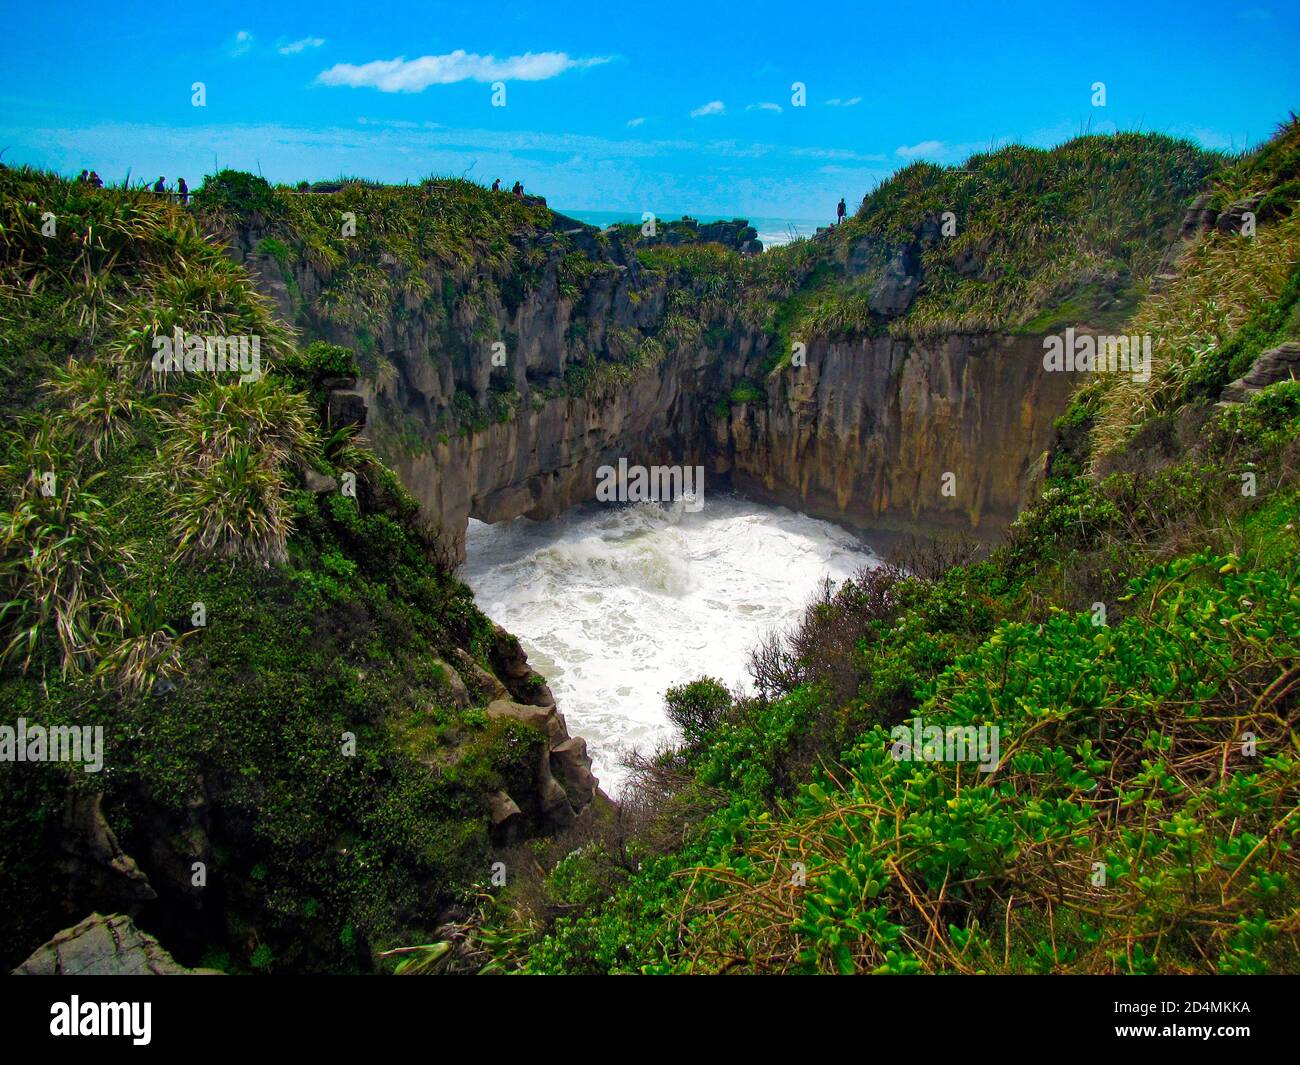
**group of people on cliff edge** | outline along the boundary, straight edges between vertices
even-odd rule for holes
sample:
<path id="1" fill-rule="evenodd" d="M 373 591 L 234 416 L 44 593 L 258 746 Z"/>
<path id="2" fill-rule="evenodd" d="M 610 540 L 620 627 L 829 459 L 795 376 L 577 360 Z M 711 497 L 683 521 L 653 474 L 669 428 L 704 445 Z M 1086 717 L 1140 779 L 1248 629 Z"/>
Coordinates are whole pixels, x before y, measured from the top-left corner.
<path id="1" fill-rule="evenodd" d="M 189 194 L 189 187 L 183 177 L 178 178 L 175 192 L 168 189 L 165 177 L 161 175 L 151 188 L 153 193 L 174 198 L 183 205 L 188 204 Z M 105 187 L 102 179 L 95 171 L 83 169 L 76 180 L 78 184 L 85 184 L 97 189 Z"/>

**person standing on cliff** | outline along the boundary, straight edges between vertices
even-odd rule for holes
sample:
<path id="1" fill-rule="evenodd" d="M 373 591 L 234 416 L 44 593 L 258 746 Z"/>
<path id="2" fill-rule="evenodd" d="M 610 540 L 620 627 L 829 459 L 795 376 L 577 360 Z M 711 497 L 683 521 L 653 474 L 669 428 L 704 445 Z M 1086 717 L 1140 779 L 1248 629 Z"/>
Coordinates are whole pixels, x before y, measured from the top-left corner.
<path id="1" fill-rule="evenodd" d="M 177 183 L 177 190 L 179 201 L 182 205 L 186 205 L 188 202 L 189 191 L 188 186 L 184 178 L 180 177 Z"/>
<path id="2" fill-rule="evenodd" d="M 838 204 L 837 211 L 837 225 L 844 222 L 846 215 L 846 203 L 843 197 L 841 198 Z"/>

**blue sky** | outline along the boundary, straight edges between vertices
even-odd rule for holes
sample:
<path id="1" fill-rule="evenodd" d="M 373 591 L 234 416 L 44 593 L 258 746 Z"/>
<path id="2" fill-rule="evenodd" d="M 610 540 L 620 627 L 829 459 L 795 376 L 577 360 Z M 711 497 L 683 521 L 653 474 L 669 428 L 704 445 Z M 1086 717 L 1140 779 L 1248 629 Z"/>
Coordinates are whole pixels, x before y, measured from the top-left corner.
<path id="1" fill-rule="evenodd" d="M 842 195 L 853 205 L 880 179 L 915 158 L 956 163 L 973 151 L 1014 141 L 1047 146 L 1084 130 L 1149 129 L 1189 137 L 1215 148 L 1239 149 L 1260 141 L 1300 102 L 1300 7 L 1291 0 L 1140 2 L 904 2 L 829 4 L 814 0 L 713 4 L 667 0 L 651 4 L 369 3 L 287 0 L 264 4 L 99 2 L 11 5 L 0 50 L 0 143 L 8 163 L 29 163 L 74 173 L 89 165 L 107 179 L 184 175 L 193 187 L 215 164 L 260 172 L 273 181 L 331 178 L 346 173 L 393 181 L 460 172 L 483 182 L 520 180 L 559 209 L 823 218 Z M 1093 83 L 1106 85 L 1106 107 L 1092 107 Z M 192 83 L 206 86 L 206 107 L 192 106 Z M 806 107 L 792 104 L 794 82 L 806 85 Z M 506 86 L 505 107 L 491 104 L 496 80 Z"/>

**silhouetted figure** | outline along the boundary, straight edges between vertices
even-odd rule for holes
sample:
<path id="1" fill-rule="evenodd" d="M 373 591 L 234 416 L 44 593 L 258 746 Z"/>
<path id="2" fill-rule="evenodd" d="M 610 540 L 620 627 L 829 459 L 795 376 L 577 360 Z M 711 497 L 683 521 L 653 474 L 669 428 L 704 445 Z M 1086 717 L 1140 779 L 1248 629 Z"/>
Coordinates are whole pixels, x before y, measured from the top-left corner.
<path id="1" fill-rule="evenodd" d="M 152 191 L 157 194 L 166 194 L 165 177 L 161 176 L 154 185 Z"/>
<path id="2" fill-rule="evenodd" d="M 184 178 L 180 177 L 177 184 L 177 191 L 181 205 L 186 205 L 188 202 L 189 191 L 188 186 Z"/>
<path id="3" fill-rule="evenodd" d="M 77 183 L 81 183 L 83 184 L 88 183 L 89 178 L 87 169 L 83 169 L 77 179 Z"/>
<path id="4" fill-rule="evenodd" d="M 512 191 L 515 196 L 519 198 L 523 198 L 524 190 L 522 183 L 517 181 L 513 187 Z"/>
<path id="5" fill-rule="evenodd" d="M 491 191 L 496 192 L 500 192 L 500 179 L 498 178 L 494 180 L 492 186 Z"/>
<path id="6" fill-rule="evenodd" d="M 91 170 L 88 179 L 90 185 L 95 188 L 98 189 L 103 187 L 103 181 L 95 171 Z"/>
<path id="7" fill-rule="evenodd" d="M 837 224 L 841 223 L 845 220 L 846 214 L 846 204 L 844 198 L 841 198 L 838 204 L 837 211 Z"/>

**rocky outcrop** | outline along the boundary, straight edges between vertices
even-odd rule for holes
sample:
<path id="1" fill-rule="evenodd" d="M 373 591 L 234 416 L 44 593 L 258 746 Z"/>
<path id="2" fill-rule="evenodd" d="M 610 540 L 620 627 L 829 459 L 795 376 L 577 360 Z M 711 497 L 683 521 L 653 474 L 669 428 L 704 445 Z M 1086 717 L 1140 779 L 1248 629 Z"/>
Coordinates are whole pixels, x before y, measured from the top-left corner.
<path id="1" fill-rule="evenodd" d="M 1037 471 L 1052 439 L 1053 424 L 1080 380 L 1076 375 L 1044 371 L 1042 337 L 954 336 L 933 340 L 878 338 L 810 344 L 805 367 L 788 367 L 770 381 L 764 402 L 732 406 L 725 421 L 714 426 L 715 454 L 738 488 L 750 495 L 854 526 L 880 541 L 916 533 L 963 533 L 988 540 L 1001 532 L 1036 489 Z"/>
<path id="2" fill-rule="evenodd" d="M 1042 370 L 1042 337 L 950 336 L 936 341 L 882 338 L 812 343 L 804 367 L 789 367 L 765 381 L 767 395 L 756 402 L 717 404 L 742 378 L 761 377 L 766 339 L 737 329 L 734 350 L 715 356 L 705 349 L 672 355 L 658 369 L 603 400 L 568 396 L 521 408 L 514 420 L 433 445 L 426 454 L 390 456 L 404 482 L 453 535 L 461 536 L 469 516 L 492 522 L 522 515 L 543 520 L 594 497 L 598 468 L 623 458 L 646 465 L 705 465 L 710 486 L 732 485 L 756 497 L 856 527 L 871 536 L 971 534 L 984 540 L 997 537 L 1036 487 L 1033 472 L 1050 443 L 1053 421 L 1064 409 L 1079 378 Z M 943 494 L 945 473 L 955 474 L 951 494 Z M 890 298 L 906 300 L 904 287 Z"/>
<path id="3" fill-rule="evenodd" d="M 1228 205 L 1217 217 L 1214 224 L 1216 229 L 1225 234 L 1242 234 L 1245 229 L 1247 216 L 1255 216 L 1264 198 L 1264 193 L 1259 193 Z"/>
<path id="4" fill-rule="evenodd" d="M 1300 379 L 1300 342 L 1289 341 L 1261 354 L 1245 375 L 1229 384 L 1222 393 L 1219 405 L 1223 406 L 1246 402 L 1254 393 L 1280 381 Z"/>
<path id="5" fill-rule="evenodd" d="M 1218 214 L 1211 204 L 1212 193 L 1204 192 L 1197 196 L 1185 214 L 1178 235 L 1166 250 L 1156 270 L 1152 285 L 1153 291 L 1158 291 L 1176 277 L 1179 262 L 1184 254 L 1200 237 L 1203 233 L 1214 227 Z"/>
<path id="6" fill-rule="evenodd" d="M 746 255 L 754 255 L 763 252 L 762 242 L 757 239 L 757 231 L 746 219 L 721 220 L 703 224 L 688 215 L 677 220 L 656 222 L 654 237 L 643 234 L 635 226 L 615 227 L 633 235 L 636 243 L 642 245 L 665 244 L 671 246 L 698 243 L 716 243 Z"/>
<path id="7" fill-rule="evenodd" d="M 1185 214 L 1178 235 L 1165 252 L 1153 278 L 1152 291 L 1159 291 L 1176 276 L 1181 258 L 1207 231 L 1214 229 L 1226 235 L 1242 235 L 1246 230 L 1247 215 L 1252 216 L 1256 223 L 1265 220 L 1256 216 L 1266 198 L 1263 192 L 1229 204 L 1221 211 L 1213 207 L 1213 193 L 1208 191 L 1198 195 Z"/>
<path id="8" fill-rule="evenodd" d="M 882 277 L 872 292 L 868 306 L 873 313 L 889 319 L 905 314 L 919 292 L 923 280 L 918 247 L 910 245 L 897 252 L 889 262 Z"/>
<path id="9" fill-rule="evenodd" d="M 523 837 L 524 827 L 524 817 L 521 809 L 505 790 L 497 790 L 489 795 L 490 836 L 498 846 L 511 846 Z"/>
<path id="10" fill-rule="evenodd" d="M 187 968 L 178 964 L 154 938 L 140 931 L 129 917 L 121 914 L 106 916 L 96 913 L 72 927 L 58 933 L 35 951 L 13 971 L 13 975 L 117 976 L 124 975 L 219 975 L 216 970 Z"/>
<path id="11" fill-rule="evenodd" d="M 1032 491 L 1054 418 L 1063 411 L 1078 377 L 1043 372 L 1039 337 L 951 335 L 932 340 L 871 335 L 810 342 L 805 365 L 767 375 L 774 335 L 742 318 L 738 307 L 714 311 L 697 343 L 661 343 L 666 352 L 656 363 L 607 387 L 568 388 L 569 374 L 593 356 L 614 364 L 628 345 L 664 335 L 675 280 L 645 270 L 614 231 L 601 234 L 554 215 L 556 230 L 521 238 L 545 263 L 531 288 L 510 298 L 492 289 L 453 307 L 449 321 L 419 303 L 403 304 L 366 341 L 394 372 L 366 377 L 331 395 L 331 417 L 365 425 L 367 435 L 461 557 L 467 520 L 547 519 L 595 496 L 599 468 L 625 458 L 631 465 L 705 466 L 710 490 L 733 485 L 760 498 L 854 526 L 872 536 L 998 536 Z M 905 314 L 923 286 L 922 252 L 939 239 L 937 223 L 927 222 L 906 242 L 892 246 L 871 235 L 842 250 L 840 266 L 849 277 L 878 270 L 868 306 L 881 327 Z M 308 332 L 356 348 L 358 338 L 305 310 L 323 281 L 300 266 L 290 280 L 302 299 L 282 309 Z M 277 261 L 257 252 L 258 233 L 246 233 L 233 244 L 271 294 L 283 297 Z M 592 260 L 580 296 L 558 284 L 565 251 L 560 236 Z M 483 409 L 500 395 L 513 397 L 507 416 L 456 424 L 455 409 Z M 972 248 L 964 267 L 973 277 L 987 274 L 984 249 Z M 494 664 L 516 702 L 535 702 L 502 667 Z M 493 364 L 487 341 L 507 337 L 507 364 Z M 745 381 L 762 383 L 763 398 L 744 400 L 754 389 L 736 390 Z"/>
<path id="12" fill-rule="evenodd" d="M 552 700 L 545 706 L 521 704 L 508 699 L 499 699 L 488 705 L 486 712 L 490 720 L 512 719 L 537 730 L 544 738 L 526 791 L 512 795 L 502 790 L 489 797 L 490 817 L 494 844 L 506 845 L 523 836 L 531 823 L 549 835 L 571 827 L 577 817 L 595 798 L 597 786 L 584 740 L 569 736 L 565 721 Z"/>
<path id="13" fill-rule="evenodd" d="M 572 826 L 599 794 L 584 740 L 569 735 L 567 725 L 544 678 L 528 665 L 527 657 L 516 638 L 497 625 L 496 639 L 488 654 L 494 673 L 478 665 L 467 653 L 461 652 L 460 666 L 472 679 L 468 684 L 450 663 L 440 662 L 446 687 L 457 698 L 472 699 L 471 687 L 491 697 L 484 710 L 489 721 L 512 720 L 538 732 L 541 741 L 527 778 L 486 796 L 491 842 L 502 848 L 539 834 L 556 834 Z"/>
<path id="14" fill-rule="evenodd" d="M 573 737 L 551 747 L 549 757 L 551 771 L 561 784 L 572 802 L 579 808 L 583 807 L 594 799 L 598 784 L 597 778 L 591 773 L 591 760 L 587 752 L 586 741 L 581 737 Z"/>
<path id="15" fill-rule="evenodd" d="M 555 707 L 555 699 L 543 677 L 528 665 L 526 654 L 517 637 L 495 624 L 496 641 L 490 651 L 490 659 L 496 675 L 502 678 L 513 699 L 518 702 L 543 707 Z"/>
<path id="16" fill-rule="evenodd" d="M 133 912 L 157 897 L 157 892 L 132 857 L 125 853 L 103 813 L 101 794 L 69 791 L 66 800 L 62 827 L 60 868 L 66 877 L 65 900 L 68 907 L 79 907 L 87 902 L 107 904 Z"/>

